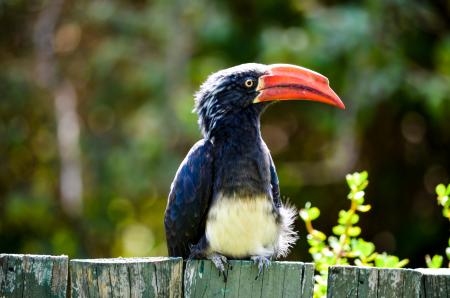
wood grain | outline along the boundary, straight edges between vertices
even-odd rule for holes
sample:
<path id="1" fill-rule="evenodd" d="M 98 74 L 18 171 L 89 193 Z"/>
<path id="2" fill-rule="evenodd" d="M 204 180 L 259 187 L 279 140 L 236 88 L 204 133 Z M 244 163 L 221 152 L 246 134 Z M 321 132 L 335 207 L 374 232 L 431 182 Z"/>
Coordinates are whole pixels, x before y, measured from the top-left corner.
<path id="1" fill-rule="evenodd" d="M 398 298 L 396 297 L 415 298 L 448 297 L 450 288 L 450 269 L 401 269 L 375 268 L 351 266 L 333 266 L 329 268 L 327 297 L 374 297 Z"/>
<path id="2" fill-rule="evenodd" d="M 5 254 L 0 254 L 0 297 L 66 297 L 68 274 L 68 256 L 31 255 Z"/>
<path id="3" fill-rule="evenodd" d="M 314 271 L 314 265 L 300 262 L 272 262 L 272 264 L 257 280 L 256 277 L 258 272 L 257 267 L 252 261 L 234 260 L 230 261 L 231 266 L 228 271 L 228 277 L 227 282 L 224 282 L 223 277 L 219 275 L 217 270 L 211 262 L 207 260 L 193 260 L 187 262 L 184 279 L 185 298 L 208 297 L 312 297 L 314 283 L 313 279 Z"/>
<path id="4" fill-rule="evenodd" d="M 182 297 L 182 292 L 183 262 L 181 258 L 152 257 L 154 258 L 126 258 L 104 259 L 79 259 L 70 261 L 71 289 L 71 294 L 73 298 L 80 297 Z"/>

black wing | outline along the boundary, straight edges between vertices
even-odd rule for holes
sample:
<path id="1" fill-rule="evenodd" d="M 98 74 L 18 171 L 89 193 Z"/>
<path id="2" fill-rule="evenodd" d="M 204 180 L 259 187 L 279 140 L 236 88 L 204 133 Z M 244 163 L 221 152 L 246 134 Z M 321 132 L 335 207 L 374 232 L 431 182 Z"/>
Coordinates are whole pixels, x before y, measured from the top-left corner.
<path id="1" fill-rule="evenodd" d="M 270 164 L 271 184 L 272 192 L 274 203 L 274 205 L 278 208 L 280 208 L 282 203 L 281 201 L 280 194 L 279 182 L 274 163 L 270 155 Z"/>
<path id="2" fill-rule="evenodd" d="M 190 251 L 190 246 L 196 244 L 204 234 L 205 230 L 205 218 L 209 205 L 213 182 L 212 175 L 213 162 L 212 145 L 208 140 L 201 140 L 195 144 L 181 164 L 172 183 L 164 219 L 169 256 L 180 256 L 184 258 L 188 258 Z"/>

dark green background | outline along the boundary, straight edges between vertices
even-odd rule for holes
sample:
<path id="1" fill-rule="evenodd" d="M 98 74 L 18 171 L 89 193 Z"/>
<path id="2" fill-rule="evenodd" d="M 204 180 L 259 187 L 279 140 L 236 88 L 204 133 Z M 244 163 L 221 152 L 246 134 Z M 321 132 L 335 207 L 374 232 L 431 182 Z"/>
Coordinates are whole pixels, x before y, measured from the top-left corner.
<path id="1" fill-rule="evenodd" d="M 220 69 L 247 62 L 298 64 L 315 70 L 327 76 L 348 108 L 344 111 L 312 102 L 291 102 L 274 105 L 262 117 L 262 131 L 278 169 L 282 194 L 300 208 L 308 201 L 322 209 L 316 228 L 329 232 L 336 221 L 338 209 L 347 208 L 345 173 L 368 169 L 370 182 L 367 198 L 374 209 L 362 217 L 362 236 L 376 244 L 378 250 L 411 259 L 411 267 L 424 267 L 424 254 L 443 253 L 448 237 L 448 225 L 435 201 L 434 188 L 438 182 L 448 183 L 450 167 L 450 6 L 448 1 L 377 0 L 357 1 L 241 1 L 162 1 L 65 1 L 51 33 L 50 59 L 55 67 L 54 80 L 68 82 L 75 90 L 80 131 L 79 146 L 83 185 L 81 215 L 63 205 L 59 189 L 60 160 L 54 99 L 55 85 L 42 84 L 43 74 L 36 69 L 40 58 L 36 45 L 44 37 L 35 32 L 37 23 L 53 1 L 0 0 L 0 252 L 66 254 L 75 257 L 166 255 L 162 221 L 166 197 L 177 167 L 193 143 L 200 138 L 193 109 L 193 93 L 209 74 Z M 308 260 L 304 226 L 299 220 L 297 224 L 301 238 L 289 259 Z"/>

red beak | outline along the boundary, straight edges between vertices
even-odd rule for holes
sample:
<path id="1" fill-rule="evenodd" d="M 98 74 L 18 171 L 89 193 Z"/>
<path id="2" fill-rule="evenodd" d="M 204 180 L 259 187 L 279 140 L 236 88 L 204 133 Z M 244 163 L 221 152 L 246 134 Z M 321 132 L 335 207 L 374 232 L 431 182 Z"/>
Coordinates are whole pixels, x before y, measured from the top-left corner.
<path id="1" fill-rule="evenodd" d="M 271 64 L 267 73 L 259 78 L 258 86 L 256 90 L 261 93 L 255 98 L 254 103 L 278 100 L 308 100 L 321 102 L 335 106 L 345 110 L 345 106 L 335 92 L 330 88 L 328 79 L 324 76 L 311 70 L 298 66 L 286 64 Z"/>

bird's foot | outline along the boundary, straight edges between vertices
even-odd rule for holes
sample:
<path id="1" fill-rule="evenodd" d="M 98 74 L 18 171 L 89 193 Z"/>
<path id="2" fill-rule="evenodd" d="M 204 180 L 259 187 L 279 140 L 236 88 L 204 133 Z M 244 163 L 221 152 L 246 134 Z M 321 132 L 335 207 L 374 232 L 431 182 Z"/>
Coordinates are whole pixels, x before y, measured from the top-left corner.
<path id="1" fill-rule="evenodd" d="M 258 267 L 258 273 L 255 279 L 256 280 L 260 277 L 264 270 L 265 269 L 267 270 L 271 264 L 271 259 L 265 256 L 252 256 L 251 259 Z"/>
<path id="2" fill-rule="evenodd" d="M 214 264 L 216 268 L 217 268 L 219 272 L 219 277 L 222 273 L 224 280 L 224 282 L 227 282 L 227 271 L 228 267 L 229 267 L 227 258 L 221 254 L 215 253 L 207 257 L 214 263 Z"/>

